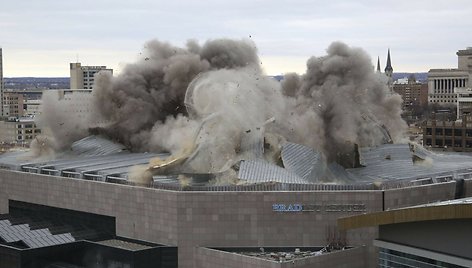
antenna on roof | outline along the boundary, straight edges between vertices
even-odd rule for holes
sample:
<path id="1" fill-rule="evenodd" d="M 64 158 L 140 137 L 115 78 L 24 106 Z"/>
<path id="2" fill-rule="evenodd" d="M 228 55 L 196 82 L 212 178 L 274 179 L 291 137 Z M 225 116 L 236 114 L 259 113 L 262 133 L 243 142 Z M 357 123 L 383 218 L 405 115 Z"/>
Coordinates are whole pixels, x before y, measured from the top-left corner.
<path id="1" fill-rule="evenodd" d="M 79 56 L 77 52 L 76 57 L 76 63 L 79 63 Z"/>

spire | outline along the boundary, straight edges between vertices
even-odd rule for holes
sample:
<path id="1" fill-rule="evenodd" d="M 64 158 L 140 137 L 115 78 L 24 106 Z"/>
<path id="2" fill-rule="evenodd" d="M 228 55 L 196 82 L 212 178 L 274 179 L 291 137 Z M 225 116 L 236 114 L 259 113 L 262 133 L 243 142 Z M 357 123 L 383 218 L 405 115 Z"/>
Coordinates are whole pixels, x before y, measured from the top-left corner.
<path id="1" fill-rule="evenodd" d="M 382 72 L 381 71 L 380 66 L 380 59 L 378 56 L 377 68 L 376 68 L 378 73 Z"/>
<path id="2" fill-rule="evenodd" d="M 391 65 L 390 49 L 388 49 L 387 63 L 385 68 L 385 72 L 388 73 L 393 73 L 393 69 Z"/>

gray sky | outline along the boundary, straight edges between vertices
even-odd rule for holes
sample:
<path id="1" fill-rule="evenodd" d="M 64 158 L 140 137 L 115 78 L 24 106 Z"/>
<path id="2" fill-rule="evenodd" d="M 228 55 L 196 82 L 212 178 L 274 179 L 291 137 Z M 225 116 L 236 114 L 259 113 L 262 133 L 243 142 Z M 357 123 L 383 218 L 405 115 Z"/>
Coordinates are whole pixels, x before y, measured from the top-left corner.
<path id="1" fill-rule="evenodd" d="M 2 0 L 0 11 L 0 45 L 3 49 L 4 77 L 31 76 L 69 76 L 69 63 L 78 60 L 84 65 L 107 65 L 118 73 L 126 63 L 135 61 L 145 42 L 156 38 L 182 47 L 188 39 L 195 39 L 202 43 L 207 39 L 226 38 L 251 38 L 257 45 L 266 73 L 272 75 L 293 71 L 304 73 L 306 60 L 311 56 L 321 56 L 325 54 L 325 50 L 332 41 L 342 41 L 352 46 L 361 47 L 371 55 L 374 64 L 380 55 L 382 70 L 385 66 L 387 50 L 390 46 L 394 71 L 421 72 L 433 68 L 452 68 L 457 66 L 456 50 L 472 46 L 472 0 L 429 1 L 421 0 L 374 1 L 370 0 L 345 1 L 289 0 L 240 0 L 236 1 L 208 0 L 185 1 L 175 0 L 98 0 L 69 1 L 65 0 Z"/>

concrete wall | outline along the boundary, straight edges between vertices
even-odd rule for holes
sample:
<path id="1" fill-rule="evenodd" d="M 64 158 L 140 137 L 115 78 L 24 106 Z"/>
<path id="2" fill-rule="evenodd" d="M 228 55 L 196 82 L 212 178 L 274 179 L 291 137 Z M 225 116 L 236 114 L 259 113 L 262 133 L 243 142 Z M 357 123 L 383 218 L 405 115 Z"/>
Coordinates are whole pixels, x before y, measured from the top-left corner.
<path id="1" fill-rule="evenodd" d="M 464 183 L 463 187 L 464 185 L 463 193 L 464 197 L 472 197 L 472 179 L 464 179 Z"/>
<path id="2" fill-rule="evenodd" d="M 197 268 L 219 268 L 223 267 L 228 268 L 295 268 L 314 268 L 318 267 L 323 268 L 337 267 L 342 268 L 362 268 L 367 267 L 365 260 L 366 251 L 364 246 L 351 249 L 324 254 L 320 256 L 314 256 L 281 263 L 277 262 L 249 256 L 207 248 L 197 248 L 196 252 Z"/>
<path id="3" fill-rule="evenodd" d="M 221 267 L 230 268 L 281 268 L 280 264 L 274 261 L 270 261 L 258 258 L 242 255 L 236 253 L 228 252 L 212 249 L 200 247 L 196 249 L 196 268 L 223 268 Z"/>
<path id="4" fill-rule="evenodd" d="M 378 211 L 382 209 L 381 192 L 375 191 L 359 191 L 341 192 L 325 191 L 323 192 L 186 192 L 180 192 L 178 205 L 179 225 L 179 234 L 178 239 L 179 253 L 188 256 L 195 254 L 195 246 L 212 247 L 223 247 L 227 246 L 242 247 L 248 246 L 265 247 L 288 246 L 309 246 L 326 245 L 328 228 L 334 228 L 338 217 L 357 214 L 362 212 L 275 212 L 271 209 L 274 203 L 291 204 L 295 203 L 306 204 L 346 204 L 361 203 L 366 205 L 366 211 Z M 358 230 L 348 234 L 347 240 L 350 244 L 357 245 L 369 244 L 372 238 L 377 235 L 377 228 L 370 228 L 363 230 Z M 179 259 L 179 264 L 183 267 L 192 267 L 191 259 Z"/>
<path id="5" fill-rule="evenodd" d="M 131 238 L 147 240 L 168 245 L 177 245 L 177 216 L 176 212 L 177 204 L 177 193 L 167 191 L 157 191 L 152 189 L 89 181 L 47 176 L 43 175 L 0 170 L 0 214 L 8 211 L 8 199 L 92 213 L 116 217 L 116 225 L 117 235 Z"/>
<path id="6" fill-rule="evenodd" d="M 250 191 L 242 192 L 179 192 L 57 177 L 4 170 L 0 170 L 0 213 L 8 213 L 8 199 L 99 214 L 116 217 L 116 225 L 117 235 L 169 245 L 179 246 L 179 267 L 197 267 L 197 247 L 229 247 L 312 246 L 327 245 L 329 233 L 339 235 L 336 230 L 336 220 L 340 217 L 382 210 L 382 191 L 335 191 L 275 192 Z M 385 191 L 386 209 L 454 198 L 455 182 L 425 186 Z M 377 235 L 377 228 L 364 228 L 348 232 L 346 239 L 349 245 L 367 245 L 368 267 L 375 267 L 375 250 L 370 243 Z M 316 205 L 321 209 L 310 211 L 273 211 L 273 204 L 291 204 Z M 354 211 L 347 209 L 333 209 L 332 205 L 362 204 L 366 211 Z"/>
<path id="7" fill-rule="evenodd" d="M 449 200 L 455 198 L 456 186 L 456 181 L 451 181 L 451 182 L 432 184 L 420 186 L 416 186 L 407 188 L 391 189 L 384 191 L 384 200 L 385 210 L 405 207 L 422 204 L 430 203 L 438 201 Z"/>
<path id="8" fill-rule="evenodd" d="M 310 246 L 327 244 L 328 229 L 335 233 L 336 220 L 338 217 L 363 213 L 342 211 L 282 212 L 273 211 L 273 203 L 289 204 L 293 203 L 327 205 L 332 204 L 364 204 L 367 212 L 382 210 L 382 196 L 380 191 L 317 192 L 178 192 L 81 180 L 4 170 L 0 170 L 0 213 L 8 213 L 8 199 L 99 214 L 116 217 L 117 235 L 169 245 L 179 246 L 179 267 L 196 267 L 195 252 L 197 246 L 217 247 L 242 246 Z M 346 240 L 351 244 L 368 244 L 377 234 L 376 227 L 350 233 Z"/>

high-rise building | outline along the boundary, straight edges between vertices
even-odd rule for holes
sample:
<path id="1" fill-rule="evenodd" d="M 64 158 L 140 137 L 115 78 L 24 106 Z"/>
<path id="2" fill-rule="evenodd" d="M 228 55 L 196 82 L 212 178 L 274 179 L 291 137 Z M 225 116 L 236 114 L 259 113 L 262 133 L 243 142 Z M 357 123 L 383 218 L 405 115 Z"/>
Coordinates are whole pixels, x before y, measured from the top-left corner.
<path id="1" fill-rule="evenodd" d="M 112 74 L 114 70 L 109 69 L 105 66 L 81 66 L 81 63 L 77 62 L 78 63 L 70 63 L 70 89 L 92 89 L 93 87 L 95 74 L 101 71 L 109 72 Z"/>
<path id="2" fill-rule="evenodd" d="M 459 50 L 456 54 L 458 57 L 458 68 L 444 69 L 430 69 L 428 73 L 428 103 L 436 103 L 440 105 L 456 105 L 458 100 L 457 95 L 457 91 L 463 91 L 467 88 L 471 87 L 472 65 L 472 46 L 464 50 Z"/>
<path id="3" fill-rule="evenodd" d="M 3 116 L 3 105 L 1 105 L 2 102 L 3 104 L 3 93 L 4 89 L 3 74 L 3 69 L 2 52 L 2 48 L 0 48 L 0 107 L 0 116 Z"/>

